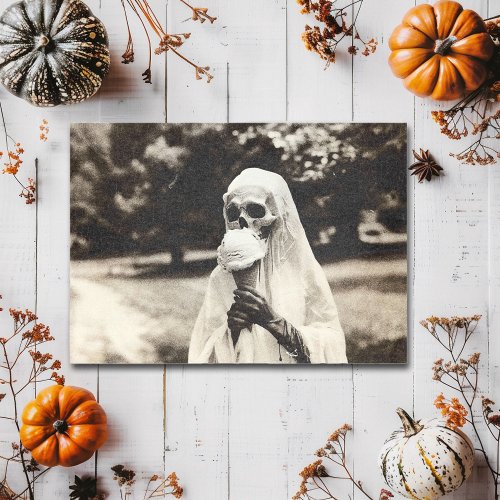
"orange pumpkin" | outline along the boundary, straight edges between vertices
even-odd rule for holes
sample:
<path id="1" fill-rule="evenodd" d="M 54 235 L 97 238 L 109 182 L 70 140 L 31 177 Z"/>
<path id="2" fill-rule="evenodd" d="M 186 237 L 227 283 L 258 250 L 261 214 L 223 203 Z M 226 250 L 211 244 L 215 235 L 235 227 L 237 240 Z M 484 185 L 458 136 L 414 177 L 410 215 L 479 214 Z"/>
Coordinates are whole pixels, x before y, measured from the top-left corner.
<path id="1" fill-rule="evenodd" d="M 488 77 L 487 63 L 493 55 L 495 45 L 486 31 L 485 23 L 477 13 L 471 10 L 465 10 L 457 1 L 442 0 L 433 5 L 427 4 L 418 5 L 407 12 L 401 24 L 394 29 L 389 41 L 389 46 L 392 52 L 389 58 L 389 63 L 393 72 L 398 78 L 402 78 L 407 89 L 421 97 L 429 96 L 436 100 L 450 100 L 459 98 L 466 92 L 476 90 Z"/>
<path id="2" fill-rule="evenodd" d="M 22 419 L 23 425 L 20 431 L 20 436 L 23 446 L 31 452 L 33 458 L 40 464 L 51 467 L 58 465 L 69 467 L 79 464 L 89 459 L 97 449 L 103 445 L 107 438 L 107 419 L 104 410 L 96 401 L 92 393 L 82 388 L 67 386 L 54 385 L 40 391 L 36 399 L 27 404 L 22 413 Z"/>

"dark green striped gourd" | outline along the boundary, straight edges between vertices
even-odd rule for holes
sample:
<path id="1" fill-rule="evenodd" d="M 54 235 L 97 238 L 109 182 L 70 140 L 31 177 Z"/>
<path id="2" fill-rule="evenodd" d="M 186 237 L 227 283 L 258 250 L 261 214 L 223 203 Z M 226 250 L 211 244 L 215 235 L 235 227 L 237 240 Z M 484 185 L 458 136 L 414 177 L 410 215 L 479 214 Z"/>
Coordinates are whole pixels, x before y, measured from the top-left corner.
<path id="1" fill-rule="evenodd" d="M 81 102 L 96 93 L 109 69 L 110 59 L 107 34 L 104 26 L 92 13 L 88 7 L 80 0 L 25 0 L 8 7 L 0 16 L 0 80 L 7 90 L 36 106 L 51 106 Z"/>
<path id="2" fill-rule="evenodd" d="M 403 427 L 393 433 L 385 443 L 379 455 L 378 462 L 387 485 L 393 490 L 405 497 L 417 500 L 433 500 L 441 497 L 459 488 L 471 473 L 474 463 L 474 451 L 473 446 L 468 437 L 462 431 L 449 429 L 443 422 L 437 419 L 416 422 L 400 407 L 397 412 L 403 422 Z"/>

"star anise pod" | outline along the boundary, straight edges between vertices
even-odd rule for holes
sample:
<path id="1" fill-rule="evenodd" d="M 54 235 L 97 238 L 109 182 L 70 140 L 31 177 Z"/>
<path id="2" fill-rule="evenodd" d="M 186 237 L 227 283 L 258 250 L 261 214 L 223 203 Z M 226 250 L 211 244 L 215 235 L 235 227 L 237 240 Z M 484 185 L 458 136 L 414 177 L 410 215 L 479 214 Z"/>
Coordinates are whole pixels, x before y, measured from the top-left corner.
<path id="1" fill-rule="evenodd" d="M 411 175 L 417 175 L 419 184 L 424 181 L 424 179 L 430 182 L 433 176 L 440 176 L 439 172 L 444 169 L 433 160 L 431 155 L 428 150 L 424 150 L 420 147 L 420 153 L 417 153 L 414 149 L 413 152 L 414 157 L 417 161 L 410 166 L 408 170 L 412 171 Z"/>
<path id="2" fill-rule="evenodd" d="M 83 477 L 81 478 L 75 475 L 75 483 L 68 488 L 71 490 L 70 497 L 69 495 L 70 500 L 90 500 L 95 498 L 97 494 L 97 483 L 95 478 L 89 477 Z"/>

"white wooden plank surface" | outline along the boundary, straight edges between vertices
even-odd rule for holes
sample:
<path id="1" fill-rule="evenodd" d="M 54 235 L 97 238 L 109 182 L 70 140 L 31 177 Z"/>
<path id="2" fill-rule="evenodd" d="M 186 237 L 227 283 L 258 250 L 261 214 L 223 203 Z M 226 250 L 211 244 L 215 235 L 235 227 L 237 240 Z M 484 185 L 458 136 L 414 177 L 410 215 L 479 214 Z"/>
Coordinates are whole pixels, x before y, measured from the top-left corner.
<path id="1" fill-rule="evenodd" d="M 354 391 L 354 445 L 351 450 L 354 456 L 354 472 L 370 494 L 376 495 L 384 484 L 381 474 L 373 467 L 385 438 L 398 426 L 399 420 L 394 410 L 398 407 L 403 407 L 409 412 L 413 412 L 413 383 L 412 360 L 413 334 L 411 327 L 408 333 L 408 365 L 402 366 L 354 367 L 353 383 Z M 367 35 L 377 38 L 378 44 L 376 52 L 368 57 L 359 54 L 353 57 L 353 83 L 352 94 L 353 109 L 352 120 L 357 121 L 391 121 L 407 123 L 408 156 L 413 148 L 413 134 L 415 125 L 413 114 L 413 96 L 406 91 L 400 81 L 393 78 L 386 62 L 390 52 L 387 43 L 388 38 L 406 11 L 413 6 L 413 0 L 405 0 L 393 4 L 382 17 L 378 16 L 380 6 L 378 2 L 366 2 L 358 18 L 358 24 L 361 36 L 366 39 Z M 410 296 L 408 311 L 408 325 L 412 324 L 412 287 L 415 269 L 413 232 L 415 211 L 413 207 L 414 183 L 410 181 L 408 195 L 408 288 Z M 391 95 L 390 113 L 386 99 L 373 97 Z M 359 491 L 355 489 L 354 498 L 365 498 Z M 378 23 L 374 23 L 373 19 L 381 17 Z M 379 74 L 378 78 L 372 76 Z"/>
<path id="2" fill-rule="evenodd" d="M 1 336 L 6 337 L 12 333 L 12 322 L 8 312 L 8 307 L 36 309 L 36 206 L 24 206 L 18 195 L 19 187 L 13 178 L 4 178 L 0 184 L 0 210 L 3 215 L 0 219 L 1 248 L 0 257 L 0 282 L 2 299 L 0 307 L 5 308 L 0 317 Z M 0 94 L 3 105 L 4 113 L 12 117 L 8 124 L 10 134 L 14 137 L 26 136 L 24 128 L 26 108 L 20 102 L 5 99 L 6 92 L 2 90 Z M 2 419 L 0 427 L 1 454 L 11 453 L 11 442 L 16 440 L 13 432 L 14 426 Z M 37 146 L 37 151 L 32 150 L 29 155 L 25 155 L 25 170 L 23 174 L 24 181 L 29 176 L 34 178 L 34 157 L 39 151 Z M 19 398 L 19 405 L 23 407 L 34 395 L 34 388 L 27 388 Z M 14 410 L 9 398 L 5 398 L 2 403 L 2 415 L 12 417 Z M 9 481 L 12 488 L 25 488 L 24 476 L 17 475 Z M 24 363 L 18 368 L 18 373 L 23 373 L 24 369 L 30 363 Z M 34 130 L 31 142 L 35 144 L 36 130 Z M 5 149 L 2 137 L 1 150 Z M 2 393 L 7 393 L 2 384 Z"/>
<path id="3" fill-rule="evenodd" d="M 166 474 L 175 469 L 184 484 L 187 477 L 205 477 L 204 481 L 193 481 L 186 485 L 185 498 L 215 500 L 229 497 L 229 369 L 217 366 L 215 371 L 205 367 L 188 368 L 183 366 L 167 366 L 165 372 L 166 410 L 165 463 Z M 167 54 L 167 122 L 225 122 L 227 117 L 227 33 L 221 11 L 225 8 L 225 3 L 212 0 L 204 4 L 210 15 L 219 17 L 215 24 L 186 23 L 190 13 L 179 1 L 169 0 L 167 4 L 168 31 L 176 33 L 190 31 L 192 36 L 182 49 L 183 54 L 190 57 L 198 64 L 210 66 L 214 78 L 210 83 L 194 80 L 194 70 L 172 54 Z"/>
<path id="4" fill-rule="evenodd" d="M 436 103 L 419 99 L 415 106 L 416 125 L 415 130 L 415 146 L 430 148 L 439 164 L 445 168 L 445 175 L 426 189 L 415 189 L 416 220 L 415 225 L 415 260 L 414 317 L 415 341 L 414 352 L 415 374 L 414 398 L 417 417 L 430 413 L 435 396 L 444 388 L 431 380 L 431 363 L 444 354 L 436 342 L 417 322 L 432 314 L 441 316 L 483 314 L 483 319 L 476 333 L 469 344 L 469 350 L 482 352 L 482 373 L 481 384 L 487 387 L 488 351 L 488 254 L 489 250 L 488 219 L 489 170 L 461 165 L 447 154 L 452 150 L 456 150 L 458 144 L 445 140 L 438 140 L 437 127 L 430 118 L 430 111 L 436 108 Z M 484 467 L 479 466 L 468 483 L 453 496 L 458 499 L 480 500 L 486 497 L 488 489 Z M 466 5 L 487 17 L 487 0 L 471 0 Z"/>
<path id="5" fill-rule="evenodd" d="M 457 145 L 441 137 L 429 114 L 436 104 L 412 98 L 388 72 L 386 40 L 412 1 L 366 0 L 359 21 L 360 29 L 380 40 L 377 53 L 369 57 L 340 55 L 337 64 L 324 72 L 318 57 L 305 51 L 299 37 L 306 20 L 293 0 L 208 0 L 202 3 L 219 19 L 214 25 L 188 24 L 189 11 L 176 0 L 158 3 L 166 7 L 169 31 L 193 31 L 183 51 L 199 63 L 211 65 L 215 78 L 209 85 L 194 80 L 192 70 L 171 54 L 153 59 L 153 86 L 143 84 L 139 75 L 145 68 L 145 44 L 139 27 L 135 24 L 136 63 L 126 66 L 118 63 L 127 41 L 118 2 L 87 1 L 109 29 L 113 58 L 112 72 L 98 97 L 82 105 L 56 110 L 34 110 L 0 90 L 12 135 L 22 138 L 29 155 L 22 174 L 27 174 L 35 154 L 40 158 L 37 243 L 35 208 L 23 206 L 10 179 L 0 177 L 0 280 L 3 306 L 35 307 L 36 277 L 38 272 L 38 313 L 42 320 L 50 324 L 57 339 L 56 353 L 62 360 L 69 384 L 88 387 L 98 395 L 110 418 L 110 441 L 94 460 L 72 470 L 52 470 L 37 489 L 37 499 L 67 498 L 67 488 L 74 475 L 96 471 L 111 499 L 119 498 L 109 468 L 118 462 L 137 470 L 139 479 L 134 496 L 139 499 L 148 475 L 177 470 L 186 489 L 185 499 L 289 499 L 298 485 L 298 471 L 309 462 L 330 431 L 345 422 L 354 423 L 351 450 L 354 470 L 374 495 L 382 485 L 375 463 L 376 452 L 388 433 L 397 426 L 394 409 L 402 405 L 420 417 L 434 415 L 432 401 L 440 389 L 430 378 L 430 364 L 441 352 L 417 322 L 430 314 L 484 314 L 474 347 L 483 352 L 484 386 L 493 399 L 500 399 L 499 340 L 493 333 L 500 328 L 500 233 L 498 229 L 500 180 L 497 168 L 463 167 L 447 153 Z M 397 121 L 409 124 L 409 147 L 427 147 L 444 167 L 447 175 L 423 186 L 410 182 L 409 230 L 415 244 L 409 255 L 411 292 L 409 365 L 397 367 L 226 368 L 216 367 L 70 367 L 67 354 L 69 125 L 70 121 L 165 121 Z M 451 499 L 485 499 L 487 490 L 484 467 Z M 49 144 L 38 143 L 35 128 L 43 116 L 50 119 Z M 466 5 L 487 15 L 487 0 L 468 0 Z M 11 442 L 1 428 L 0 441 Z"/>
<path id="6" fill-rule="evenodd" d="M 99 400 L 108 412 L 110 432 L 109 443 L 99 452 L 96 470 L 102 488 L 111 493 L 111 499 L 118 496 L 116 484 L 112 479 L 111 466 L 122 464 L 136 472 L 137 481 L 134 487 L 136 491 L 144 491 L 152 474 L 162 475 L 164 471 L 164 375 L 162 366 L 145 366 L 121 367 L 101 366 L 99 370 Z M 126 66 L 119 61 L 126 45 L 126 41 L 123 16 L 116 2 L 99 2 L 101 18 L 107 27 L 112 51 L 112 71 L 100 97 L 100 112 L 99 121 L 124 122 L 160 122 L 165 120 L 165 61 L 163 57 L 153 56 L 152 67 L 152 85 L 142 83 L 141 73 L 146 69 L 148 52 L 145 37 L 138 19 L 133 14 L 129 18 L 134 38 L 135 62 Z M 166 17 L 165 9 L 159 9 L 157 14 L 161 22 L 165 25 Z"/>
<path id="7" fill-rule="evenodd" d="M 300 481 L 298 474 L 304 466 L 318 459 L 313 454 L 319 448 L 325 444 L 325 440 L 332 431 L 345 423 L 353 423 L 354 398 L 353 367 L 320 367 L 316 366 L 304 371 L 304 367 L 290 367 L 288 407 L 288 418 L 289 450 L 287 459 L 288 475 L 288 493 L 286 498 L 290 498 L 297 491 Z M 353 112 L 352 101 L 353 84 L 352 58 L 345 53 L 339 55 L 337 63 L 325 71 L 323 62 L 314 54 L 306 52 L 300 37 L 306 23 L 312 21 L 299 14 L 300 8 L 295 1 L 288 1 L 287 24 L 287 98 L 288 102 L 287 119 L 292 122 L 351 121 Z M 354 493 L 351 484 L 340 482 L 335 488 L 341 498 L 346 498 Z M 272 498 L 285 498 L 283 494 Z"/>

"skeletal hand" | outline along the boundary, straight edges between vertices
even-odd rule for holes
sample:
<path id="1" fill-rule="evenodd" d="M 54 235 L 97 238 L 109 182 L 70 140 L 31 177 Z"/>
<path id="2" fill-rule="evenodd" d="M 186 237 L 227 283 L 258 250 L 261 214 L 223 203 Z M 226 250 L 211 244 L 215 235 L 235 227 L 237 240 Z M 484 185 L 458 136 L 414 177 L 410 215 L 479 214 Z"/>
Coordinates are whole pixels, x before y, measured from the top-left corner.
<path id="1" fill-rule="evenodd" d="M 246 315 L 246 317 L 252 323 L 266 328 L 269 323 L 278 321 L 280 318 L 270 306 L 266 298 L 261 295 L 255 288 L 244 286 L 234 291 L 235 299 L 235 306 L 237 310 Z"/>
<path id="2" fill-rule="evenodd" d="M 235 302 L 231 307 L 227 314 L 228 318 L 228 327 L 231 331 L 238 332 L 246 328 L 251 329 L 253 323 L 251 319 L 249 314 L 246 312 Z"/>

